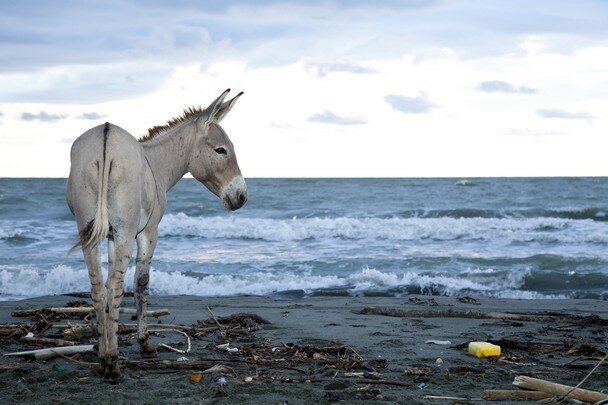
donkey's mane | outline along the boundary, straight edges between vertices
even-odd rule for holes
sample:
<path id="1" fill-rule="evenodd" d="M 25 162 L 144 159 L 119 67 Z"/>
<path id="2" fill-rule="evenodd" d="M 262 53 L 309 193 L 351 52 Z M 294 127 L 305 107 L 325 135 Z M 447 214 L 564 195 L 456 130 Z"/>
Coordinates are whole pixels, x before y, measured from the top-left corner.
<path id="1" fill-rule="evenodd" d="M 202 107 L 198 106 L 191 106 L 183 110 L 182 114 L 167 121 L 167 123 L 162 125 L 152 127 L 148 129 L 148 133 L 142 136 L 137 140 L 140 142 L 144 142 L 148 141 L 152 139 L 156 136 L 167 131 L 168 130 L 179 124 L 187 121 L 192 118 L 196 118 L 200 116 L 203 111 Z"/>

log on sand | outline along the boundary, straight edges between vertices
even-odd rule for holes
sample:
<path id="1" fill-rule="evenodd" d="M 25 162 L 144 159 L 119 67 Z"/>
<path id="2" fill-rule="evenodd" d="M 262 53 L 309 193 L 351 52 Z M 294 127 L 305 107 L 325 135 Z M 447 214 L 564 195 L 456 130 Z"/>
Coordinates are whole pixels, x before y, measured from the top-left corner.
<path id="1" fill-rule="evenodd" d="M 49 313 L 69 315 L 72 314 L 87 314 L 95 311 L 93 307 L 63 307 L 45 308 L 22 310 L 14 311 L 10 314 L 14 317 L 29 317 L 36 316 L 41 313 Z M 170 315 L 170 311 L 167 309 L 155 310 L 147 311 L 147 316 L 158 317 L 166 315 Z M 138 311 L 134 308 L 120 308 L 120 313 L 135 315 Z"/>
<path id="2" fill-rule="evenodd" d="M 497 312 L 468 311 L 455 309 L 423 310 L 380 307 L 366 307 L 359 311 L 353 311 L 354 313 L 368 315 L 380 315 L 394 317 L 417 318 L 461 318 L 484 319 L 492 319 L 535 322 L 553 322 L 558 321 L 571 322 L 577 324 L 608 325 L 608 320 L 597 316 L 581 316 L 569 314 L 557 314 L 553 313 L 537 314 L 528 314 Z"/>
<path id="3" fill-rule="evenodd" d="M 79 344 L 77 342 L 68 340 L 51 338 L 39 337 L 29 336 L 25 336 L 20 339 L 20 342 L 36 345 L 47 346 L 74 346 Z"/>
<path id="4" fill-rule="evenodd" d="M 81 353 L 87 353 L 94 352 L 94 345 L 78 345 L 76 346 L 69 346 L 49 348 L 27 351 L 18 352 L 10 353 L 6 353 L 5 356 L 14 356 L 23 357 L 36 360 L 44 360 L 56 357 L 63 355 L 69 355 Z"/>
<path id="5" fill-rule="evenodd" d="M 588 390 L 579 388 L 574 389 L 574 387 L 555 383 L 543 380 L 525 376 L 516 376 L 513 382 L 513 385 L 522 388 L 541 391 L 560 397 L 565 396 L 585 402 L 595 403 L 601 401 L 608 400 L 608 394 Z"/>
<path id="6" fill-rule="evenodd" d="M 484 391 L 483 399 L 490 400 L 512 400 L 531 401 L 535 401 L 553 397 L 554 395 L 541 391 L 517 390 L 496 390 L 488 389 Z"/>

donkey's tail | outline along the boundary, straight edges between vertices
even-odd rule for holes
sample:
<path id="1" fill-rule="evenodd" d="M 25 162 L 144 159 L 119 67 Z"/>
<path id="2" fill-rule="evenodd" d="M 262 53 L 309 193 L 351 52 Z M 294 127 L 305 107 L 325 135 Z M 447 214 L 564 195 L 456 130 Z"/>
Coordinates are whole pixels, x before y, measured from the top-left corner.
<path id="1" fill-rule="evenodd" d="M 107 237 L 110 231 L 109 217 L 107 204 L 108 198 L 108 180 L 111 168 L 112 162 L 107 162 L 106 155 L 106 151 L 109 128 L 109 123 L 106 122 L 103 132 L 103 156 L 99 166 L 98 175 L 98 193 L 96 213 L 94 219 L 89 222 L 86 227 L 79 232 L 79 242 L 69 250 L 71 252 L 79 247 L 83 249 L 88 249 L 97 247 L 103 239 Z"/>

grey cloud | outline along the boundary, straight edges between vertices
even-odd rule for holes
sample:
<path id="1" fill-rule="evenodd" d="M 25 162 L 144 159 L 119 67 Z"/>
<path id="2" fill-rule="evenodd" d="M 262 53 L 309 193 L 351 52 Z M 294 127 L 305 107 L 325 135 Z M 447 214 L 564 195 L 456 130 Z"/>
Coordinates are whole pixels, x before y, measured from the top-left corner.
<path id="1" fill-rule="evenodd" d="M 329 110 L 325 110 L 323 113 L 319 113 L 315 114 L 308 118 L 308 121 L 311 122 L 325 123 L 339 125 L 358 125 L 365 124 L 368 122 L 363 119 L 355 117 L 341 117 L 336 115 Z"/>
<path id="2" fill-rule="evenodd" d="M 542 35 L 551 40 L 547 49 L 552 52 L 569 52 L 584 46 L 602 44 L 608 36 L 608 28 L 604 17 L 608 11 L 608 2 L 599 2 L 581 7 L 578 3 L 565 0 L 539 0 L 520 7 L 510 7 L 499 2 L 444 2 L 437 0 L 420 0 L 376 2 L 347 0 L 298 2 L 277 0 L 208 2 L 181 0 L 176 2 L 120 0 L 92 1 L 85 4 L 66 0 L 49 2 L 34 0 L 29 2 L 0 2 L 0 42 L 2 49 L 1 73 L 29 75 L 38 80 L 40 71 L 58 66 L 69 71 L 64 78 L 54 77 L 40 86 L 13 87 L 0 84 L 0 99 L 4 101 L 28 102 L 91 103 L 136 96 L 155 90 L 177 65 L 189 63 L 211 63 L 232 58 L 244 61 L 250 66 L 274 66 L 293 63 L 306 59 L 327 62 L 329 56 L 340 63 L 320 66 L 320 75 L 332 72 L 370 73 L 360 62 L 376 59 L 392 59 L 408 54 L 424 57 L 435 55 L 443 48 L 457 49 L 464 59 L 512 53 L 527 35 Z M 76 67 L 92 67 L 73 83 L 71 74 Z M 138 78 L 139 83 L 129 85 L 122 77 Z M 23 83 L 37 82 L 27 76 Z"/>
<path id="3" fill-rule="evenodd" d="M 485 92 L 511 93 L 530 94 L 537 93 L 537 89 L 531 87 L 525 86 L 516 86 L 510 83 L 503 81 L 497 80 L 492 81 L 485 81 L 480 83 L 477 87 L 478 90 Z"/>
<path id="4" fill-rule="evenodd" d="M 401 95 L 389 95 L 384 98 L 384 101 L 391 105 L 394 109 L 407 114 L 416 114 L 429 112 L 432 108 L 436 107 L 423 92 L 416 97 L 409 97 Z"/>
<path id="5" fill-rule="evenodd" d="M 582 111 L 578 112 L 571 112 L 561 109 L 556 108 L 552 108 L 546 109 L 540 108 L 536 110 L 536 111 L 539 116 L 546 118 L 552 118 L 575 119 L 591 119 L 594 117 L 590 114 Z"/>
<path id="6" fill-rule="evenodd" d="M 98 120 L 106 117 L 106 115 L 103 115 L 96 112 L 85 112 L 80 115 L 76 118 L 88 120 Z"/>
<path id="7" fill-rule="evenodd" d="M 348 64 L 310 64 L 308 71 L 318 77 L 325 77 L 327 74 L 336 72 L 338 73 L 367 74 L 373 74 L 379 72 L 375 69 L 361 65 L 355 64 Z"/>
<path id="8" fill-rule="evenodd" d="M 23 112 L 20 118 L 22 121 L 30 121 L 51 122 L 55 122 L 66 118 L 67 116 L 63 114 L 50 114 L 45 111 L 41 111 L 37 113 Z"/>

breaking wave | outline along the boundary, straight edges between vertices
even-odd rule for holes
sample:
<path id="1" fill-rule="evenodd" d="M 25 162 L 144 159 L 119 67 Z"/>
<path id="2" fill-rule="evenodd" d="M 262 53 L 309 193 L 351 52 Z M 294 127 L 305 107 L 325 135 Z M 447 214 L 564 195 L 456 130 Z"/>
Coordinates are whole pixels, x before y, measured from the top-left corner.
<path id="1" fill-rule="evenodd" d="M 161 236 L 185 236 L 209 238 L 244 239 L 275 241 L 293 241 L 297 240 L 338 238 L 358 240 L 363 239 L 378 239 L 411 241 L 428 239 L 438 241 L 469 239 L 474 240 L 505 240 L 509 242 L 534 242 L 593 243 L 608 244 L 608 234 L 604 225 L 589 221 L 580 221 L 562 218 L 531 218 L 527 219 L 474 217 L 470 218 L 421 218 L 417 217 L 405 218 L 394 217 L 386 218 L 352 218 L 348 217 L 326 218 L 299 218 L 285 219 L 251 218 L 233 216 L 227 217 L 191 217 L 181 213 L 167 215 L 161 223 L 159 231 Z"/>
<path id="2" fill-rule="evenodd" d="M 330 294 L 335 295 L 337 291 L 344 295 L 377 294 L 400 296 L 407 294 L 447 295 L 473 294 L 502 298 L 535 299 L 548 298 L 555 299 L 579 296 L 573 287 L 571 276 L 563 275 L 555 280 L 561 280 L 563 293 L 537 291 L 529 287 L 539 287 L 544 276 L 528 271 L 496 271 L 492 269 L 475 269 L 451 275 L 445 274 L 422 274 L 408 271 L 403 273 L 385 272 L 369 268 L 364 268 L 345 277 L 333 275 L 316 275 L 309 272 L 277 272 L 251 271 L 236 275 L 226 274 L 200 274 L 189 272 L 168 272 L 152 270 L 151 285 L 151 294 L 164 295 L 229 296 L 238 295 L 279 295 L 285 292 L 301 291 L 301 295 L 313 294 L 318 295 Z M 89 282 L 86 270 L 60 265 L 48 272 L 42 273 L 31 267 L 13 268 L 0 267 L 0 294 L 12 299 L 89 290 Z M 129 267 L 125 279 L 127 290 L 131 290 L 134 268 Z M 595 282 L 603 282 L 604 287 L 608 281 L 606 276 L 596 275 Z M 608 293 L 608 291 L 598 291 L 595 296 Z"/>

